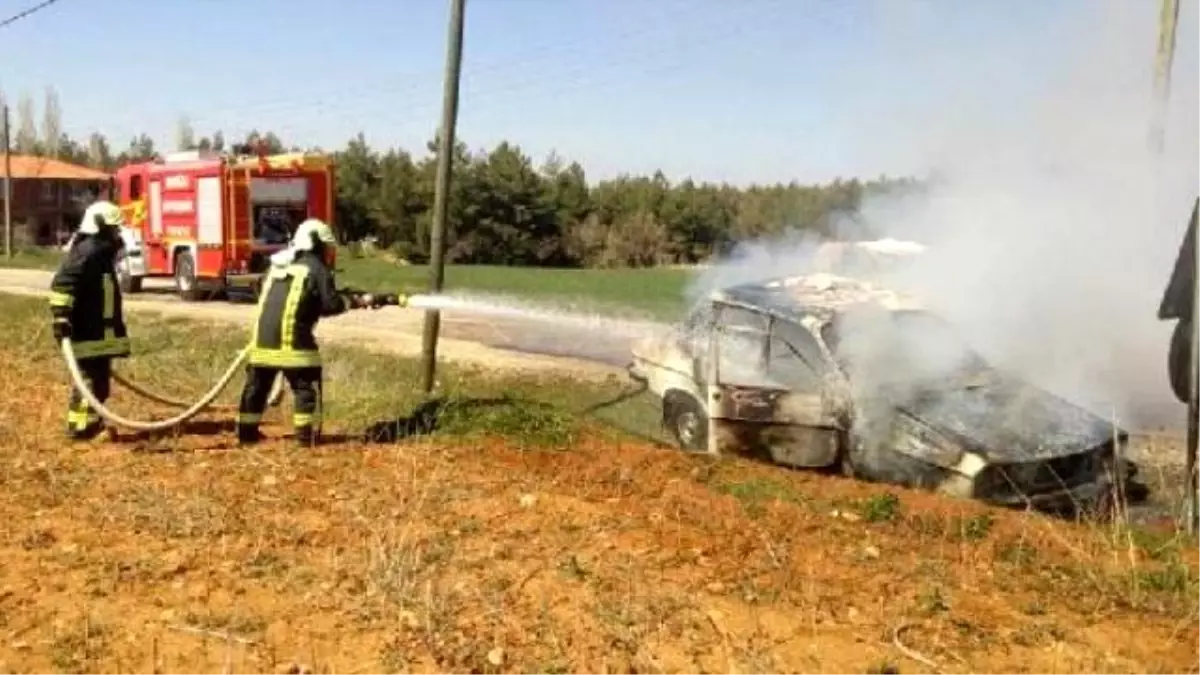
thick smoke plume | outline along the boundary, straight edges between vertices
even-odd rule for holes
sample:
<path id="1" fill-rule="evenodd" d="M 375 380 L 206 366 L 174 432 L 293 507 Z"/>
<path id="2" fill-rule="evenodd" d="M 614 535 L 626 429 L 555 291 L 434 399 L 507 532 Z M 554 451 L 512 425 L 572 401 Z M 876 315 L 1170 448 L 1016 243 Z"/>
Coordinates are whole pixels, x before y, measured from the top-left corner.
<path id="1" fill-rule="evenodd" d="M 893 286 L 916 293 L 988 359 L 1053 392 L 1133 428 L 1182 425 L 1184 409 L 1173 397 L 1167 380 L 1166 355 L 1171 325 L 1156 320 L 1156 311 L 1184 231 L 1198 187 L 1196 0 L 1183 2 L 1164 153 L 1156 155 L 1148 141 L 1153 115 L 1152 83 L 1159 3 L 1083 0 L 1067 4 L 1078 17 L 1062 27 L 1052 50 L 1030 51 L 1017 34 L 1011 41 L 980 39 L 942 54 L 921 50 L 896 35 L 896 61 L 909 57 L 926 64 L 942 95 L 935 105 L 898 108 L 885 133 L 864 120 L 864 151 L 887 165 L 906 157 L 927 188 L 912 195 L 874 197 L 863 205 L 860 218 L 875 235 L 922 242 L 928 250 L 888 279 Z M 701 274 L 693 295 L 730 283 L 811 270 L 814 241 L 793 233 L 781 241 L 748 243 L 728 261 Z M 906 373 L 913 363 L 884 363 L 893 335 L 871 328 L 882 324 L 866 320 L 856 327 L 854 352 L 876 372 Z M 989 77 L 986 69 L 997 63 L 1024 72 L 1028 79 Z M 958 342 L 931 338 L 920 350 L 927 357 Z M 942 370 L 958 356 L 944 353 L 935 368 Z"/>

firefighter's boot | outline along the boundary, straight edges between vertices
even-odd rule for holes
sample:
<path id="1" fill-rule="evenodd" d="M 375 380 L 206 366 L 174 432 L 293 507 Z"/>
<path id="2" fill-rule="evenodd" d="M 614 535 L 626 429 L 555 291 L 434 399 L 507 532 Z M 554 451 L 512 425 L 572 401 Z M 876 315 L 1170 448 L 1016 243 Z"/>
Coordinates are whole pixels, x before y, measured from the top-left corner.
<path id="1" fill-rule="evenodd" d="M 312 447 L 318 445 L 320 441 L 320 435 L 318 430 L 312 425 L 295 426 L 295 441 L 298 446 L 305 447 Z"/>
<path id="2" fill-rule="evenodd" d="M 238 442 L 239 445 L 250 445 L 255 444 L 262 440 L 262 435 L 259 429 L 261 415 L 252 413 L 239 413 L 238 420 L 236 426 Z"/>
<path id="3" fill-rule="evenodd" d="M 66 429 L 66 435 L 69 440 L 76 441 L 86 441 L 94 439 L 102 432 L 104 427 L 100 418 L 87 407 L 86 403 L 76 403 L 68 413 Z"/>
<path id="4" fill-rule="evenodd" d="M 87 422 L 81 429 L 78 425 L 70 424 L 67 425 L 66 434 L 67 438 L 72 441 L 89 441 L 95 439 L 103 433 L 105 428 L 101 422 Z"/>
<path id="5" fill-rule="evenodd" d="M 252 445 L 257 443 L 263 439 L 262 435 L 257 424 L 248 424 L 239 422 L 236 426 L 238 445 Z"/>

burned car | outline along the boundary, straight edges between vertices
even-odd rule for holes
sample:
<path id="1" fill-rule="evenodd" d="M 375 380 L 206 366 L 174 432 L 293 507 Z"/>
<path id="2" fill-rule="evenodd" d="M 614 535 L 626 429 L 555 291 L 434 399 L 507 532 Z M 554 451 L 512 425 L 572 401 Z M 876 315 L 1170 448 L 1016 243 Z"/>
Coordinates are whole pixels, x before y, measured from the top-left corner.
<path id="1" fill-rule="evenodd" d="M 634 347 L 629 373 L 661 398 L 663 422 L 682 448 L 713 453 L 736 452 L 755 455 L 792 468 L 835 469 L 859 478 L 924 488 L 1005 505 L 1057 509 L 1089 504 L 1110 494 L 1114 475 L 1131 477 L 1136 467 L 1123 460 L 1120 474 L 1114 474 L 1114 448 L 1124 448 L 1128 434 L 1104 419 L 990 365 L 959 338 L 952 326 L 909 297 L 857 280 L 825 273 L 731 287 L 714 293 L 693 312 L 673 336 L 643 340 Z"/>

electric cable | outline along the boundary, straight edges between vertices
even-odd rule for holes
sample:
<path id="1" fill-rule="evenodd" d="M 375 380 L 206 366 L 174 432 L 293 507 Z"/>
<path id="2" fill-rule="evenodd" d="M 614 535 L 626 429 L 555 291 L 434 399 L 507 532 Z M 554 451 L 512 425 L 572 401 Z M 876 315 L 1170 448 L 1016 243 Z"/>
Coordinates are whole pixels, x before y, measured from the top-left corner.
<path id="1" fill-rule="evenodd" d="M 46 0 L 32 7 L 31 7 L 0 21 L 0 27 L 5 27 L 21 19 L 29 16 L 57 2 L 59 0 Z"/>
<path id="2" fill-rule="evenodd" d="M 713 21 L 714 33 L 701 40 L 690 40 L 688 49 L 680 50 L 669 44 L 664 48 L 620 52 L 616 57 L 592 64 L 570 64 L 560 72 L 520 78 L 517 82 L 483 78 L 478 75 L 496 71 L 524 73 L 529 66 L 552 59 L 527 58 L 470 68 L 463 75 L 464 96 L 472 99 L 472 110 L 477 109 L 480 95 L 484 98 L 532 89 L 547 88 L 554 90 L 553 83 L 565 81 L 570 85 L 564 89 L 575 89 L 585 86 L 627 81 L 626 74 L 606 72 L 617 66 L 646 63 L 651 65 L 641 70 L 642 74 L 649 72 L 670 71 L 689 60 L 688 53 L 700 49 L 710 50 L 727 38 L 753 34 L 748 21 L 731 21 L 728 15 Z M 329 114 L 344 114 L 346 103 L 362 102 L 373 103 L 385 100 L 381 94 L 397 95 L 417 93 L 427 88 L 423 84 L 409 82 L 398 85 L 341 88 L 342 95 L 323 93 L 304 103 L 283 99 L 238 105 L 235 110 L 240 117 L 268 112 L 286 119 L 297 119 L 296 112 L 305 113 L 305 119 L 327 118 Z M 772 22 L 761 22 L 764 6 L 781 7 L 789 4 L 782 0 L 748 5 L 747 11 L 734 13 L 739 19 L 744 13 L 771 28 Z M 626 35 L 679 36 L 668 20 L 654 28 L 631 32 Z M 402 107 L 396 111 L 404 115 L 440 107 L 440 98 Z M 202 116 L 187 115 L 193 129 L 219 120 L 224 116 L 220 112 Z M 269 130 L 281 137 L 288 136 L 288 131 L 302 128 L 303 122 L 272 126 Z M 494 84 L 479 90 L 471 90 L 476 79 Z M 553 56 L 558 56 L 548 49 L 535 49 L 528 52 L 530 57 L 544 51 Z M 116 120 L 133 122 L 132 117 Z M 674 57 L 664 62 L 663 56 Z M 608 75 L 597 80 L 596 75 Z"/>

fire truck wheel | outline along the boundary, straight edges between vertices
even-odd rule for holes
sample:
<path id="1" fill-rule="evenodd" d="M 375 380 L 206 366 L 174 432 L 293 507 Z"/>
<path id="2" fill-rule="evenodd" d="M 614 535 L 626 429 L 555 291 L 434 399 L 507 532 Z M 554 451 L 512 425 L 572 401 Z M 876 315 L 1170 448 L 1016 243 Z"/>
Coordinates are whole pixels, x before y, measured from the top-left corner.
<path id="1" fill-rule="evenodd" d="M 174 270 L 174 275 L 177 291 L 181 299 L 185 301 L 193 301 L 198 299 L 198 293 L 194 259 L 190 251 L 181 251 L 176 256 Z"/>

